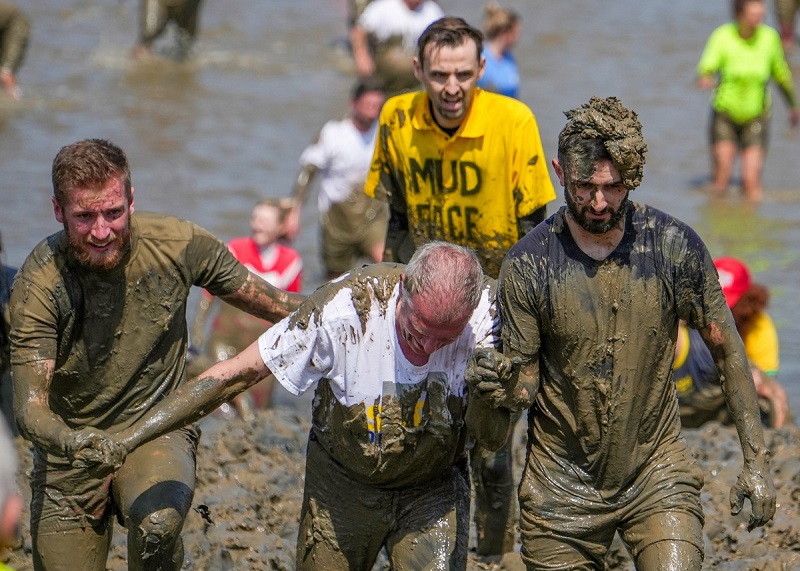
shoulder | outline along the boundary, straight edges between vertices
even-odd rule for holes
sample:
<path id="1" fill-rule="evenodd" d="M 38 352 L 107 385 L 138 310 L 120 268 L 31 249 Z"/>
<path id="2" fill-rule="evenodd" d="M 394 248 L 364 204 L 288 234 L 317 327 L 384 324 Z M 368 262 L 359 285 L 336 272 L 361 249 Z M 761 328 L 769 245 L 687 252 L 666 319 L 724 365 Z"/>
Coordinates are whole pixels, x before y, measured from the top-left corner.
<path id="1" fill-rule="evenodd" d="M 191 222 L 169 215 L 151 212 L 137 212 L 132 219 L 135 225 L 135 230 L 138 234 L 140 238 L 147 240 L 189 240 L 196 232 L 209 233 L 198 226 Z"/>
<path id="2" fill-rule="evenodd" d="M 424 91 L 416 91 L 396 95 L 391 97 L 386 100 L 382 108 L 381 113 L 382 122 L 389 121 L 398 121 L 402 124 L 407 120 L 409 120 L 418 107 L 426 100 L 426 95 Z"/>
<path id="3" fill-rule="evenodd" d="M 64 232 L 60 231 L 39 242 L 26 258 L 16 275 L 17 280 L 25 280 L 44 288 L 48 288 L 61 281 L 59 268 L 66 264 L 66 240 Z"/>

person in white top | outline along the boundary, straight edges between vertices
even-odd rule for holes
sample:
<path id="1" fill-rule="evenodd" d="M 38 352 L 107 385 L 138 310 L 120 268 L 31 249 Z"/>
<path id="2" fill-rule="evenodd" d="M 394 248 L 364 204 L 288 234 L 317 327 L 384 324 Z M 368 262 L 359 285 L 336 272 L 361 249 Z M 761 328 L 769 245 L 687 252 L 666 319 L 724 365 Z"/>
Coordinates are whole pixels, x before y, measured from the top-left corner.
<path id="1" fill-rule="evenodd" d="M 384 546 L 394 567 L 400 569 L 465 569 L 467 556 L 470 490 L 465 445 L 468 433 L 489 448 L 502 445 L 511 426 L 511 410 L 523 396 L 506 392 L 506 386 L 496 382 L 472 383 L 471 379 L 482 379 L 485 370 L 467 369 L 471 354 L 477 350 L 493 356 L 500 327 L 494 307 L 494 280 L 485 277 L 473 249 L 444 242 L 429 242 L 417 250 L 407 266 L 386 263 L 363 267 L 319 288 L 297 311 L 265 332 L 258 341 L 234 358 L 219 363 L 163 399 L 149 417 L 113 437 L 115 445 L 129 450 L 173 428 L 191 422 L 269 374 L 296 395 L 316 387 L 307 453 L 304 496 L 297 547 L 297 569 L 369 571 Z"/>
<path id="2" fill-rule="evenodd" d="M 316 175 L 321 174 L 318 197 L 318 205 L 322 230 L 322 256 L 327 278 L 331 279 L 354 267 L 360 257 L 374 262 L 382 260 L 389 211 L 386 205 L 364 194 L 364 185 L 370 166 L 375 144 L 378 117 L 385 98 L 385 91 L 381 82 L 373 77 L 356 81 L 351 93 L 349 116 L 342 120 L 332 120 L 325 124 L 314 142 L 303 151 L 299 160 L 301 167 L 294 186 L 292 206 L 283 225 L 286 238 L 293 240 L 299 235 L 301 210 Z"/>
<path id="3" fill-rule="evenodd" d="M 377 76 L 385 83 L 388 95 L 393 95 L 401 92 L 419 89 L 419 83 L 414 74 L 413 59 L 416 54 L 417 41 L 421 34 L 430 24 L 444 16 L 442 9 L 432 0 L 373 0 L 365 8 L 352 28 L 350 34 L 351 46 L 356 72 L 360 77 Z"/>

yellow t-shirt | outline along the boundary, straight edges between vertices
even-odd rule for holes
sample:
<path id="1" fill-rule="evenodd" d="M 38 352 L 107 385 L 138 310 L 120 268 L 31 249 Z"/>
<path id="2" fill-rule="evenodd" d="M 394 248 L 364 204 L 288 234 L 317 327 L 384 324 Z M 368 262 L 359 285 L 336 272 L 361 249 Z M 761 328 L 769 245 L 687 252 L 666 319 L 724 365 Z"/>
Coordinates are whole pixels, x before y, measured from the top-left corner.
<path id="1" fill-rule="evenodd" d="M 424 92 L 407 93 L 389 99 L 382 109 L 375 151 L 365 190 L 368 195 L 389 202 L 394 210 L 407 213 L 411 246 L 404 252 L 394 252 L 395 261 L 407 262 L 413 250 L 429 240 L 438 239 L 469 246 L 477 251 L 485 271 L 495 278 L 506 251 L 519 239 L 517 221 L 553 200 L 555 196 L 535 117 L 529 108 L 519 101 L 477 88 L 464 120 L 457 132 L 450 137 L 436 125 L 430 111 L 428 95 Z M 391 243 L 392 224 L 386 241 Z"/>
<path id="2" fill-rule="evenodd" d="M 753 325 L 743 341 L 745 346 L 747 356 L 751 364 L 759 369 L 768 376 L 777 376 L 779 368 L 779 343 L 777 331 L 772 320 L 768 314 L 761 312 L 755 319 Z"/>

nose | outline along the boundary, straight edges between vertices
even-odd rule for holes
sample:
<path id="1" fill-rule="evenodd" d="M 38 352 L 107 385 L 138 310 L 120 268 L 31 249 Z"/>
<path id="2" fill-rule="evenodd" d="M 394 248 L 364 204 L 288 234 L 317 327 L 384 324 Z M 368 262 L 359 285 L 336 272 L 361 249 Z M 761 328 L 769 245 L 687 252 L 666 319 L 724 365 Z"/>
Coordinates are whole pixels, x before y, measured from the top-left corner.
<path id="1" fill-rule="evenodd" d="M 95 220 L 94 224 L 92 228 L 92 236 L 97 239 L 101 240 L 105 240 L 109 235 L 111 230 L 110 229 L 108 222 L 101 214 Z"/>
<path id="2" fill-rule="evenodd" d="M 426 337 L 420 340 L 420 344 L 425 352 L 426 354 L 431 354 L 437 350 L 442 346 L 438 338 L 431 337 Z"/>
<path id="3" fill-rule="evenodd" d="M 595 211 L 599 212 L 605 209 L 608 205 L 602 190 L 596 189 L 592 196 L 592 200 L 591 204 Z"/>

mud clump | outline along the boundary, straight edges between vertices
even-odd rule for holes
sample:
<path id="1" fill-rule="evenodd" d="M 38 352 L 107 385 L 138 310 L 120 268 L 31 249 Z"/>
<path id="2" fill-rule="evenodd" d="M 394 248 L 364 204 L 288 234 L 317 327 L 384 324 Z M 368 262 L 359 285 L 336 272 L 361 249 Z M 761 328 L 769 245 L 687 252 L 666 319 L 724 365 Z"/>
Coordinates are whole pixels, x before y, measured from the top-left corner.
<path id="1" fill-rule="evenodd" d="M 294 570 L 295 549 L 303 487 L 306 442 L 310 424 L 310 411 L 285 406 L 258 412 L 253 422 L 211 416 L 202 422 L 203 433 L 198 453 L 197 485 L 192 509 L 184 527 L 185 562 L 183 568 L 199 571 L 253 570 Z M 728 493 L 741 469 L 741 453 L 735 429 L 711 423 L 699 429 L 683 431 L 705 474 L 702 498 L 706 521 L 704 529 L 706 552 L 703 569 L 719 571 L 774 571 L 800 568 L 800 456 L 800 429 L 794 426 L 765 432 L 767 444 L 772 451 L 772 472 L 778 494 L 778 507 L 774 520 L 765 527 L 748 532 L 749 503 L 738 516 L 730 516 Z M 31 547 L 26 506 L 19 545 L 0 557 L 18 571 L 32 571 Z M 108 567 L 110 571 L 126 571 L 126 530 L 116 525 Z M 524 569 L 517 557 L 507 557 L 503 563 L 478 557 L 471 551 L 467 571 Z M 31 467 L 30 445 L 22 439 L 17 439 L 21 462 L 20 488 L 27 500 L 29 496 L 27 477 Z M 620 542 L 615 542 L 607 561 L 609 570 L 632 570 L 633 566 Z M 525 427 L 519 424 L 515 436 L 515 469 L 520 473 L 524 456 Z M 385 558 L 381 557 L 374 569 L 389 569 Z M 474 547 L 474 530 L 470 542 Z"/>

